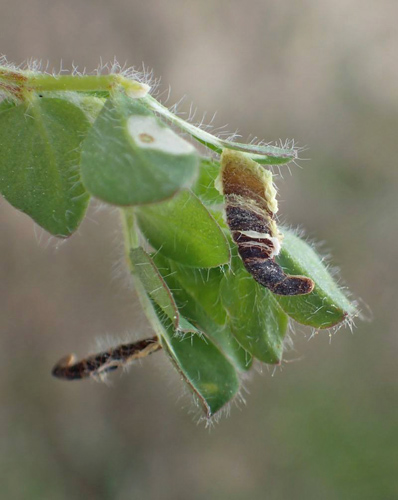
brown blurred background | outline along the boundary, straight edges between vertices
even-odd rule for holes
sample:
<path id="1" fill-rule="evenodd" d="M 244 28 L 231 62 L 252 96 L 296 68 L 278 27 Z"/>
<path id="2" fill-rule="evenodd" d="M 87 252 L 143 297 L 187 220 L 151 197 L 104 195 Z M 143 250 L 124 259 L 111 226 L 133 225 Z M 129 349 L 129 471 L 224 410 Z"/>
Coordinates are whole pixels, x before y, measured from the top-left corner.
<path id="1" fill-rule="evenodd" d="M 266 369 L 248 384 L 247 407 L 236 408 L 211 431 L 196 425 L 189 397 L 184 396 L 180 380 L 162 354 L 155 355 L 123 376 L 114 374 L 112 387 L 88 382 L 66 384 L 51 378 L 50 371 L 56 359 L 72 350 L 84 356 L 98 338 L 136 338 L 148 333 L 146 322 L 122 272 L 117 212 L 92 208 L 77 235 L 57 247 L 29 219 L 2 201 L 0 216 L 0 496 L 6 500 L 255 499 L 389 500 L 398 498 L 397 451 L 398 444 L 397 351 L 397 258 L 398 32 L 398 3 L 393 0 L 278 1 L 162 0 L 95 0 L 14 0 L 2 4 L 0 22 L 0 51 L 17 64 L 29 58 L 41 59 L 51 67 L 76 65 L 91 70 L 116 56 L 121 63 L 152 68 L 156 77 L 162 77 L 161 91 L 172 86 L 171 104 L 187 94 L 186 109 L 192 99 L 200 113 L 218 111 L 215 126 L 227 124 L 232 132 L 237 126 L 244 139 L 257 136 L 268 141 L 292 138 L 309 148 L 302 156 L 309 157 L 279 182 L 281 209 L 285 221 L 304 227 L 309 235 L 324 241 L 354 294 L 368 304 L 373 314 L 372 322 L 358 322 L 353 334 L 345 328 L 331 338 L 324 331 L 309 342 L 310 331 L 298 330 L 293 350 L 286 354 L 287 363 L 273 375 Z"/>

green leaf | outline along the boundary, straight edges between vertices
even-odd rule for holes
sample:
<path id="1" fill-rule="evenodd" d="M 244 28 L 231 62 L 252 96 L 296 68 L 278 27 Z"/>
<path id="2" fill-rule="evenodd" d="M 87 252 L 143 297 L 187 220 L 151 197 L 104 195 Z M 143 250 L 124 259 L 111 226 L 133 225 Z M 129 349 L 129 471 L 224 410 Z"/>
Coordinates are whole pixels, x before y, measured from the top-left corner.
<path id="1" fill-rule="evenodd" d="M 159 313 L 159 322 L 162 328 L 162 344 L 177 369 L 190 388 L 197 396 L 205 411 L 207 418 L 211 417 L 220 410 L 235 397 L 239 390 L 239 379 L 233 366 L 214 343 L 209 338 L 195 333 L 182 335 L 177 335 L 170 322 L 166 320 Z"/>
<path id="2" fill-rule="evenodd" d="M 172 197 L 176 192 L 192 183 L 197 173 L 198 157 L 193 146 L 177 135 L 144 106 L 140 102 L 119 94 L 106 102 L 83 145 L 82 160 L 82 178 L 87 190 L 93 195 L 109 203 L 117 205 L 138 205 L 156 202 Z"/>
<path id="3" fill-rule="evenodd" d="M 183 190 L 171 200 L 161 203 L 137 208 L 136 213 L 140 229 L 153 247 L 165 256 L 183 264 L 195 267 L 215 267 L 229 262 L 230 258 L 229 245 L 221 229 L 209 212 L 196 196 L 188 190 Z"/>
<path id="4" fill-rule="evenodd" d="M 283 310 L 291 317 L 299 323 L 322 329 L 334 326 L 347 319 L 352 318 L 358 314 L 355 304 L 350 301 L 338 286 L 335 279 L 331 276 L 321 259 L 311 247 L 291 231 L 286 229 L 281 229 L 284 235 L 281 252 L 276 259 L 286 272 L 293 275 L 303 275 L 313 279 L 315 287 L 312 293 L 308 295 L 288 297 L 276 297 Z"/>
<path id="5" fill-rule="evenodd" d="M 47 99 L 53 98 L 65 100 L 73 104 L 82 110 L 90 124 L 93 124 L 103 107 L 106 100 L 97 97 L 94 95 L 87 95 L 83 93 L 62 91 L 58 91 L 56 92 L 47 92 L 43 93 Z"/>
<path id="6" fill-rule="evenodd" d="M 81 142 L 89 127 L 89 123 L 81 110 L 70 102 L 60 99 L 35 98 L 28 103 L 23 103 L 16 106 L 9 106 L 3 102 L 0 111 L 0 191 L 8 202 L 31 217 L 41 226 L 55 236 L 67 237 L 76 230 L 84 216 L 89 201 L 89 197 L 81 183 L 79 168 Z"/>
<path id="7" fill-rule="evenodd" d="M 233 363 L 237 369 L 245 371 L 250 369 L 252 362 L 250 354 L 241 347 L 232 334 L 226 320 L 226 313 L 220 299 L 220 286 L 223 276 L 223 272 L 220 268 L 208 269 L 199 269 L 180 265 L 164 257 L 158 253 L 153 258 L 156 265 L 173 294 L 174 299 L 181 314 L 209 337 L 228 357 Z"/>
<path id="8" fill-rule="evenodd" d="M 227 359 L 216 345 L 199 331 L 177 312 L 177 319 L 173 314 L 175 304 L 169 289 L 159 273 L 151 258 L 146 254 L 142 248 L 137 248 L 130 251 L 133 275 L 135 279 L 136 289 L 147 316 L 160 339 L 165 350 L 178 370 L 193 392 L 197 395 L 205 410 L 207 417 L 211 417 L 235 396 L 239 389 L 239 380 L 233 365 Z"/>
<path id="9" fill-rule="evenodd" d="M 226 312 L 221 302 L 220 295 L 220 290 L 221 282 L 224 276 L 224 270 L 219 267 L 210 269 L 204 268 L 196 268 L 184 266 L 172 261 L 168 261 L 169 268 L 172 275 L 178 282 L 193 298 L 196 302 L 200 303 L 206 313 L 219 325 L 224 325 L 227 317 Z"/>
<path id="10" fill-rule="evenodd" d="M 151 298 L 161 309 L 173 324 L 175 328 L 179 328 L 179 314 L 172 295 L 167 285 L 161 276 L 156 266 L 150 256 L 140 247 L 130 250 L 130 259 L 132 272 L 140 281 L 145 291 Z"/>
<path id="11" fill-rule="evenodd" d="M 16 106 L 16 103 L 13 101 L 8 99 L 4 99 L 0 101 L 0 114 L 1 112 Z"/>
<path id="12" fill-rule="evenodd" d="M 173 297 L 170 290 L 149 254 L 147 254 L 141 247 L 130 249 L 129 256 L 133 277 L 139 280 L 138 286 L 136 286 L 139 297 L 141 296 L 139 288 L 142 288 L 141 292 L 150 297 L 151 300 L 156 303 L 173 324 L 176 330 L 181 332 L 188 331 L 192 331 L 192 325 L 189 324 L 184 317 L 180 315 Z M 147 312 L 149 317 L 151 316 L 151 307 Z M 143 306 L 145 310 L 146 306 L 144 302 Z"/>
<path id="13" fill-rule="evenodd" d="M 226 273 L 221 286 L 221 300 L 227 312 L 229 326 L 237 341 L 254 357 L 266 363 L 277 364 L 281 362 L 283 350 L 283 340 L 287 330 L 288 319 L 275 300 L 271 292 L 257 283 L 244 268 L 238 256 L 233 261 L 233 270 Z"/>
<path id="14" fill-rule="evenodd" d="M 220 163 L 214 160 L 202 159 L 199 168 L 199 175 L 195 183 L 192 188 L 192 190 L 201 200 L 206 205 L 219 205 L 224 204 L 224 198 L 215 186 L 215 182 L 220 172 Z"/>

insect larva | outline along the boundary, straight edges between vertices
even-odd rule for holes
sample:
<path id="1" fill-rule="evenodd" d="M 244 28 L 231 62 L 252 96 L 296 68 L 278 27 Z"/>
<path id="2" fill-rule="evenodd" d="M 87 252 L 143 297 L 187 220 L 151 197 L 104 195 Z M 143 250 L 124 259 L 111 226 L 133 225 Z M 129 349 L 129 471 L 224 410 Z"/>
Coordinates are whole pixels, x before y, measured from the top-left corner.
<path id="1" fill-rule="evenodd" d="M 55 366 L 52 371 L 52 375 L 63 380 L 76 380 L 90 377 L 95 378 L 99 378 L 107 372 L 115 370 L 121 366 L 125 366 L 137 359 L 145 357 L 162 348 L 157 336 L 148 339 L 121 345 L 101 353 L 89 356 L 78 362 L 73 354 L 67 356 L 61 359 Z"/>
<path id="2" fill-rule="evenodd" d="M 218 186 L 225 198 L 226 219 L 234 241 L 237 245 L 239 254 L 246 269 L 258 283 L 266 287 L 275 294 L 284 295 L 298 295 L 310 293 L 314 287 L 314 282 L 309 278 L 302 276 L 293 276 L 285 274 L 283 270 L 274 258 L 279 253 L 283 237 L 276 226 L 275 215 L 278 209 L 276 198 L 276 191 L 273 185 L 271 172 L 265 169 L 242 153 L 224 148 L 221 158 L 221 171 Z"/>

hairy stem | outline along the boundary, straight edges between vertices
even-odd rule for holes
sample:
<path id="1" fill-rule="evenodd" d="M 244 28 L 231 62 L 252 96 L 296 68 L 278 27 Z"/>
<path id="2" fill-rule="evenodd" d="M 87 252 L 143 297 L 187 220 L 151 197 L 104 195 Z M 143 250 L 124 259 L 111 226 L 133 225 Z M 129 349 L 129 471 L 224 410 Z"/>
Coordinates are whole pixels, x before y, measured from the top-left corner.
<path id="1" fill-rule="evenodd" d="M 120 209 L 124 239 L 125 255 L 130 268 L 131 267 L 130 260 L 130 251 L 138 247 L 139 246 L 138 235 L 136 229 L 136 225 L 134 212 L 134 208 L 124 208 Z"/>
<path id="2" fill-rule="evenodd" d="M 99 75 L 53 75 L 28 71 L 23 71 L 9 70 L 8 68 L 0 66 L 0 91 L 17 98 L 32 92 L 66 91 L 87 92 L 95 91 L 99 92 L 104 91 L 111 94 L 116 90 L 121 89 L 125 91 L 127 95 L 133 98 L 142 98 L 147 94 L 150 88 L 148 85 L 126 78 L 119 74 Z"/>
<path id="3" fill-rule="evenodd" d="M 130 98 L 140 98 L 146 106 L 186 132 L 210 149 L 220 154 L 224 148 L 240 151 L 261 164 L 285 164 L 297 159 L 297 150 L 292 147 L 279 147 L 268 144 L 244 144 L 219 138 L 184 120 L 173 113 L 154 98 L 148 94 L 150 87 L 146 84 L 126 78 L 120 74 L 96 75 L 53 75 L 30 71 L 13 70 L 0 65 L 0 94 L 19 100 L 28 100 L 33 93 L 60 91 L 89 92 L 105 92 L 111 95 L 118 91 L 123 90 Z"/>
<path id="4" fill-rule="evenodd" d="M 221 139 L 189 123 L 176 115 L 148 94 L 143 100 L 149 108 L 158 113 L 175 125 L 183 130 L 210 149 L 220 154 L 224 148 L 235 150 L 248 154 L 252 159 L 262 164 L 284 164 L 297 159 L 297 151 L 293 148 L 282 148 L 270 145 L 260 145 L 244 144 Z"/>

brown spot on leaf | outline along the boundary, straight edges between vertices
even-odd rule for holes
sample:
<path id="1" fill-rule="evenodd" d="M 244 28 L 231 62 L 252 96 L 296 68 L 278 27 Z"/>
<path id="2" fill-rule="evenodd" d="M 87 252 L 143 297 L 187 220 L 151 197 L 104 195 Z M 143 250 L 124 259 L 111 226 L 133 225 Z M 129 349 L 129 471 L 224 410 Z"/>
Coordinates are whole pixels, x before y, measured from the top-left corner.
<path id="1" fill-rule="evenodd" d="M 149 134 L 147 133 L 142 133 L 140 134 L 139 135 L 139 139 L 143 142 L 149 144 L 149 143 L 153 143 L 155 140 L 155 138 Z"/>

